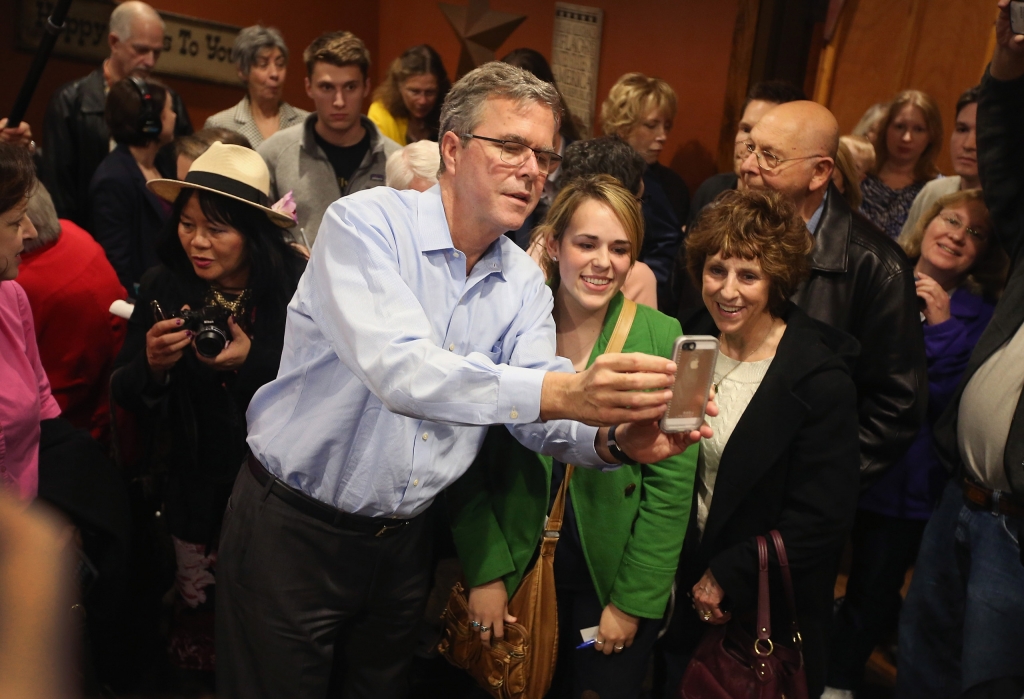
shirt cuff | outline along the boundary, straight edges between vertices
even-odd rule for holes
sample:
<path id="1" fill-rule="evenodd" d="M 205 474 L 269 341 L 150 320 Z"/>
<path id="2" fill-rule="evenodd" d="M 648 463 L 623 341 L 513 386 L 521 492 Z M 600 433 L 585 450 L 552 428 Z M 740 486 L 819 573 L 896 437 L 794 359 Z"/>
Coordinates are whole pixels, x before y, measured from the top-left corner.
<path id="1" fill-rule="evenodd" d="M 544 377 L 547 371 L 507 365 L 502 370 L 499 382 L 498 403 L 498 417 L 505 424 L 522 424 L 536 422 L 540 416 L 541 393 Z"/>

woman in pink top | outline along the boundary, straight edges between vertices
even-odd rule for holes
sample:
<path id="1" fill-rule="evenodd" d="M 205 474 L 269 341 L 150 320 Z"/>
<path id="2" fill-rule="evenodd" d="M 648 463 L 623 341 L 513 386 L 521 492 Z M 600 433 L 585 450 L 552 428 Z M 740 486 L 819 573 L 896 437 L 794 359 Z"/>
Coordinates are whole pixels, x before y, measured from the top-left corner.
<path id="1" fill-rule="evenodd" d="M 30 306 L 22 288 L 15 282 L 24 240 L 35 236 L 35 230 L 28 223 L 25 215 L 29 195 L 35 184 L 34 170 L 29 153 L 22 147 L 0 142 L 0 488 L 25 500 L 34 499 L 38 488 L 38 457 L 41 420 L 59 417 L 60 410 L 50 391 L 50 385 L 39 358 Z"/>

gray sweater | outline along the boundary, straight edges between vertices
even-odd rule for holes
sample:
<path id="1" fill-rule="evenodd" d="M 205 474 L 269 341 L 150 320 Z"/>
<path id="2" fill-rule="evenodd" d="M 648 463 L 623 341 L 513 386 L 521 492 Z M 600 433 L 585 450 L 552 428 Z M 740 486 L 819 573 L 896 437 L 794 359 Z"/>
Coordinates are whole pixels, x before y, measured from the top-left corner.
<path id="1" fill-rule="evenodd" d="M 267 163 L 270 173 L 270 199 L 275 202 L 291 190 L 295 199 L 298 222 L 293 234 L 297 242 L 313 244 L 326 209 L 336 200 L 351 193 L 385 184 L 385 166 L 387 157 L 401 146 L 380 133 L 375 125 L 365 116 L 361 117 L 362 126 L 370 133 L 370 148 L 359 167 L 353 175 L 344 191 L 340 190 L 334 171 L 326 155 L 316 142 L 314 131 L 317 115 L 314 111 L 301 123 L 279 131 L 261 144 L 257 151 Z"/>

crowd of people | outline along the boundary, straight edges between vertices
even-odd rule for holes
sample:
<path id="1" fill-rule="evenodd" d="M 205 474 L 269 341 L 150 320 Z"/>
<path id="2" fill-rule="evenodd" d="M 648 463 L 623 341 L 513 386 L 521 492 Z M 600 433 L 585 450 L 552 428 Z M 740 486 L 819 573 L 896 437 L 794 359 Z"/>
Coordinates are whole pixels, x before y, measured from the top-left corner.
<path id="1" fill-rule="evenodd" d="M 543 54 L 521 47 L 452 81 L 436 49 L 424 44 L 402 52 L 371 91 L 369 50 L 352 32 L 326 31 L 302 51 L 310 112 L 283 101 L 290 48 L 277 28 L 245 27 L 230 53 L 245 95 L 194 131 L 182 98 L 151 75 L 163 47 L 163 20 L 148 4 L 129 0 L 110 14 L 109 59 L 51 96 L 37 148 L 30 124 L 0 124 L 0 521 L 0 644 L 26 638 L 24 661 L 0 651 L 0 690 L 47 684 L 100 696 L 169 691 L 214 692 L 220 697 L 408 697 L 414 657 L 439 659 L 436 598 L 459 580 L 479 648 L 497 645 L 517 620 L 511 606 L 556 518 L 553 698 L 673 697 L 695 682 L 696 660 L 723 628 L 798 658 L 810 698 L 851 699 L 863 691 L 869 655 L 882 646 L 897 665 L 896 697 L 1019 699 L 1024 692 L 1024 210 L 1024 38 L 1010 29 L 1008 0 L 1000 0 L 993 57 L 979 85 L 963 87 L 948 145 L 954 174 L 942 176 L 936 160 L 946 143 L 939 104 L 913 88 L 869 108 L 852 133 L 843 134 L 832 112 L 781 80 L 753 84 L 736 127 L 732 170 L 712 176 L 694 191 L 660 160 L 680 104 L 668 82 L 633 71 L 617 80 L 600 107 L 600 136 L 588 138 L 567 108 Z M 675 360 L 680 335 L 717 339 L 703 425 L 667 433 L 660 423 L 691 364 Z M 52 578 L 19 616 L 5 590 L 31 589 L 18 574 Z M 775 531 L 785 545 L 765 558 L 757 540 Z M 50 674 L 29 656 L 49 646 L 58 662 Z M 770 560 L 770 603 L 758 580 Z M 50 559 L 33 563 L 29 541 Z M 14 500 L 32 504 L 23 521 Z"/>

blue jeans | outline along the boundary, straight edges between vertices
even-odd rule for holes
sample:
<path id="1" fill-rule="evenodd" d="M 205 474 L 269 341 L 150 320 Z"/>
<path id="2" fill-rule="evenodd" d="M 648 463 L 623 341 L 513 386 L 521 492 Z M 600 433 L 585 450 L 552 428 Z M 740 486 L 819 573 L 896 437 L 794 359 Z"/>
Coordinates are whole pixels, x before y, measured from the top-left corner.
<path id="1" fill-rule="evenodd" d="M 896 699 L 941 699 L 956 697 L 969 688 L 997 678 L 1024 675 L 1024 573 L 1017 536 L 1021 526 L 1018 519 L 987 512 L 965 502 L 959 482 L 949 482 L 940 503 L 925 530 L 912 582 L 900 616 L 898 668 Z"/>

